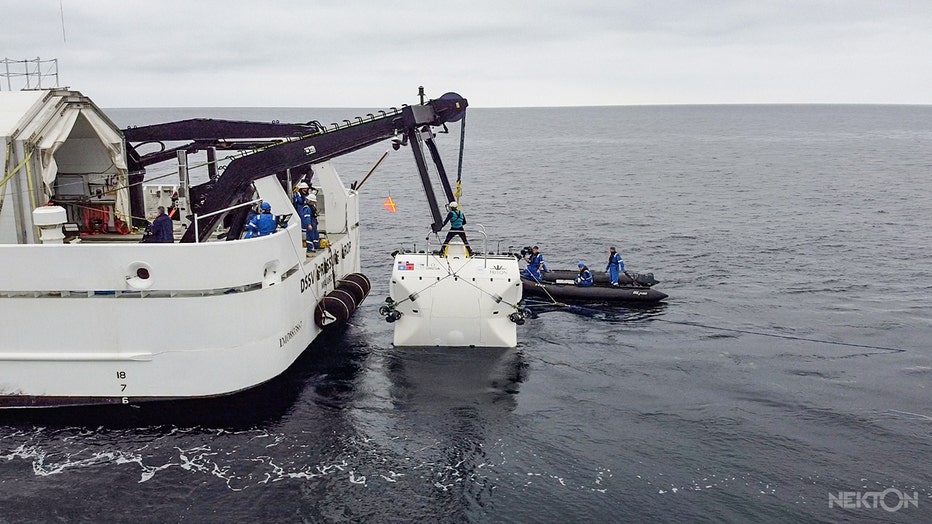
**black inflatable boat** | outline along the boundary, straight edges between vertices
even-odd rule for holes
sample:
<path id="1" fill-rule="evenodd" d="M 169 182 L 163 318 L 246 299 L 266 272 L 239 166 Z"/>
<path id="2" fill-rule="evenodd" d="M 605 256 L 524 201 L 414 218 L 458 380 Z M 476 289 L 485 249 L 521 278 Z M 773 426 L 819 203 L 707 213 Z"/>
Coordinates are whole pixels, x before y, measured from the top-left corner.
<path id="1" fill-rule="evenodd" d="M 587 287 L 576 286 L 574 280 L 579 272 L 571 270 L 552 270 L 542 274 L 542 280 L 538 281 L 522 275 L 523 290 L 525 297 L 530 296 L 570 303 L 603 303 L 636 302 L 649 303 L 661 301 L 669 296 L 650 287 L 657 282 L 650 273 L 640 274 L 629 272 L 619 275 L 619 286 L 612 286 L 609 282 L 607 274 L 593 273 L 595 285 Z"/>

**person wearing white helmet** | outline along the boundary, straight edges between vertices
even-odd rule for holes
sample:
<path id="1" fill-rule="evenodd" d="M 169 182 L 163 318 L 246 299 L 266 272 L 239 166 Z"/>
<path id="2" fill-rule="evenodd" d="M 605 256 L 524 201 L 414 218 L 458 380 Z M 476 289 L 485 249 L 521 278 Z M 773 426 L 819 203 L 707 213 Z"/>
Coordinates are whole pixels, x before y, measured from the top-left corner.
<path id="1" fill-rule="evenodd" d="M 304 205 L 310 191 L 310 186 L 305 182 L 299 182 L 295 187 L 293 199 L 293 203 L 296 211 L 301 212 L 301 207 Z"/>
<path id="2" fill-rule="evenodd" d="M 450 210 L 441 227 L 445 225 L 449 222 L 451 227 L 443 244 L 444 249 L 454 236 L 459 236 L 462 240 L 470 257 L 472 253 L 463 227 L 466 223 L 466 218 L 456 201 L 451 201 L 448 206 Z"/>
<path id="3" fill-rule="evenodd" d="M 320 246 L 320 238 L 318 228 L 318 214 L 316 206 L 316 196 L 310 193 L 307 197 L 299 212 L 302 222 L 302 227 L 305 231 L 306 235 L 306 249 L 308 254 L 315 252 Z"/>

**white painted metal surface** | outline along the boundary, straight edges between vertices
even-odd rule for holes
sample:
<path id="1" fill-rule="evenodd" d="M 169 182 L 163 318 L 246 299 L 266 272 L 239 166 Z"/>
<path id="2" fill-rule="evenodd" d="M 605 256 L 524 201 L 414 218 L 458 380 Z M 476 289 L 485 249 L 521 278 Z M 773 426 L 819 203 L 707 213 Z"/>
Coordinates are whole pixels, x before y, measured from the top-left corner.
<path id="1" fill-rule="evenodd" d="M 518 264 L 514 256 L 498 255 L 467 257 L 463 244 L 452 242 L 446 256 L 430 253 L 400 253 L 395 256 L 390 285 L 390 298 L 396 303 L 394 307 L 401 315 L 394 323 L 394 346 L 513 347 L 517 346 L 517 326 L 509 316 L 516 312 L 522 293 Z"/>
<path id="2" fill-rule="evenodd" d="M 0 394 L 48 397 L 102 397 L 129 403 L 135 398 L 216 396 L 246 389 L 283 373 L 321 331 L 313 322 L 314 309 L 322 296 L 334 288 L 334 279 L 359 271 L 358 226 L 338 235 L 327 235 L 332 246 L 310 259 L 304 254 L 300 223 L 268 236 L 245 240 L 191 244 L 156 244 L 0 245 L 0 329 L 4 333 L 0 356 Z M 284 191 L 277 185 L 280 201 L 290 206 Z M 357 201 L 352 193 L 345 204 L 355 207 Z"/>

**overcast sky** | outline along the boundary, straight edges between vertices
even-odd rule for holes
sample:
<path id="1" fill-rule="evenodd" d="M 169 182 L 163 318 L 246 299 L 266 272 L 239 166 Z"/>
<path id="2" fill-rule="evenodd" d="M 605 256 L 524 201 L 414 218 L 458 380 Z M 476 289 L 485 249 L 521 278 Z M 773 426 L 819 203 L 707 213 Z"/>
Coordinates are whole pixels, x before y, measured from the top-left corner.
<path id="1" fill-rule="evenodd" d="M 434 98 L 452 90 L 468 98 L 472 107 L 726 103 L 932 103 L 932 0 L 685 0 L 679 1 L 613 0 L 512 1 L 294 0 L 251 2 L 228 0 L 0 0 L 0 57 L 13 58 L 58 58 L 61 85 L 79 90 L 103 107 L 235 106 L 240 107 L 385 107 L 415 102 L 419 84 Z"/>

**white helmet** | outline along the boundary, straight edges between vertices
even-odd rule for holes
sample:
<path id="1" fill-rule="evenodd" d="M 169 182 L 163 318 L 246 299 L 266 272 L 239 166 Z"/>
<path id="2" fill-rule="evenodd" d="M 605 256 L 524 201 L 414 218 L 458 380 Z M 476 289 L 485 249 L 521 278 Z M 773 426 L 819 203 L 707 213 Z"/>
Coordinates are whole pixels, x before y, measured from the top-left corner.
<path id="1" fill-rule="evenodd" d="M 449 203 L 449 207 L 452 209 L 454 209 L 458 207 L 458 203 L 456 201 L 452 201 Z"/>
<path id="2" fill-rule="evenodd" d="M 307 196 L 308 201 L 316 203 L 317 202 L 317 198 L 316 195 L 312 194 L 311 194 Z"/>
<path id="3" fill-rule="evenodd" d="M 308 189 L 309 187 L 309 185 L 308 184 L 304 182 L 301 182 L 297 184 L 296 188 L 299 189 Z"/>

